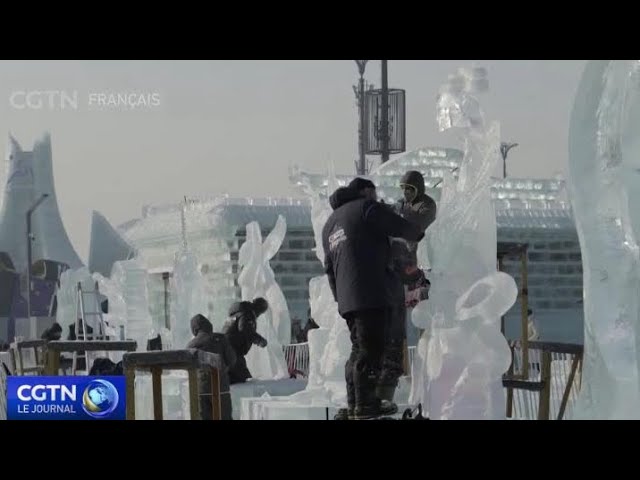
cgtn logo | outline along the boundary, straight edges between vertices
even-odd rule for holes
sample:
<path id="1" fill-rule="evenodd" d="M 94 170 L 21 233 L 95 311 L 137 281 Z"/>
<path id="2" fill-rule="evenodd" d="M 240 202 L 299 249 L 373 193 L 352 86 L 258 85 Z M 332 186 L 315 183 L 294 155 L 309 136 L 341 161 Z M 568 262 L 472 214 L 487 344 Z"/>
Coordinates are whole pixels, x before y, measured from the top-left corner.
<path id="1" fill-rule="evenodd" d="M 120 376 L 99 377 L 79 376 L 54 376 L 48 377 L 38 376 L 24 377 L 8 377 L 7 392 L 7 418 L 11 420 L 40 419 L 60 420 L 75 419 L 109 419 L 114 420 L 125 419 L 125 378 Z"/>

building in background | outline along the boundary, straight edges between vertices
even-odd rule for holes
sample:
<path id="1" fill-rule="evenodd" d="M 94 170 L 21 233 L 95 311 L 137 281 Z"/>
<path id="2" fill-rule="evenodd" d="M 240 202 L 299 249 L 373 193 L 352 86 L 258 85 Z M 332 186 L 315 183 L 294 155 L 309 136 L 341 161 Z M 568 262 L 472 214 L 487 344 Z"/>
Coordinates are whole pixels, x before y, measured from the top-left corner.
<path id="1" fill-rule="evenodd" d="M 528 243 L 529 247 L 528 260 L 529 303 L 536 315 L 541 338 L 577 342 L 582 341 L 582 269 L 579 243 L 562 179 L 526 179 L 508 178 L 495 180 L 492 190 L 497 221 L 499 241 Z M 287 220 L 287 234 L 280 250 L 272 260 L 271 266 L 287 300 L 292 318 L 307 319 L 309 280 L 324 271 L 314 252 L 315 243 L 311 223 L 309 202 L 303 199 L 293 199 L 211 197 L 203 199 L 191 199 L 191 209 L 186 219 L 187 240 L 201 263 L 201 271 L 211 286 L 210 315 L 224 315 L 229 304 L 241 295 L 236 281 L 238 272 L 238 251 L 244 240 L 244 228 L 247 223 L 257 220 L 265 236 L 272 229 L 279 213 Z M 146 206 L 141 218 L 122 224 L 118 230 L 143 256 L 152 275 L 150 294 L 154 318 L 159 322 L 168 314 L 166 284 L 173 266 L 173 257 L 181 245 L 180 205 Z M 438 201 L 440 197 L 440 182 L 445 171 L 455 173 L 464 153 L 460 150 L 435 147 L 426 147 L 403 155 L 378 167 L 370 176 L 378 186 L 379 196 L 389 204 L 401 197 L 399 178 L 408 170 L 418 170 L 424 175 L 428 194 Z M 291 173 L 291 180 L 295 185 L 307 181 L 318 187 L 327 187 L 327 174 L 309 173 L 294 169 Z M 519 336 L 519 303 L 507 316 L 507 336 Z M 505 260 L 504 269 L 520 283 L 520 262 Z M 337 175 L 338 184 L 346 185 L 354 175 Z"/>

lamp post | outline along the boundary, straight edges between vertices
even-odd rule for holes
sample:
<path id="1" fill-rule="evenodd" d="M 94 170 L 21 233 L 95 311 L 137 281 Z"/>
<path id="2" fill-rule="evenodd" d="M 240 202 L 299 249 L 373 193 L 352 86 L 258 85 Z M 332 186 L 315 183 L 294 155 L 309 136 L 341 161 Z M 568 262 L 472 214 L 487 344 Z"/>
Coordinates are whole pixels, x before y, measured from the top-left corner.
<path id="1" fill-rule="evenodd" d="M 359 85 L 356 94 L 358 102 L 359 116 L 358 142 L 359 148 L 359 157 L 357 165 L 357 175 L 367 175 L 367 169 L 365 153 L 365 137 L 364 133 L 365 115 L 364 111 L 365 101 L 365 85 L 364 76 L 366 65 L 369 60 L 355 60 L 357 65 L 360 77 L 359 80 Z"/>
<path id="2" fill-rule="evenodd" d="M 509 151 L 513 148 L 518 146 L 520 144 L 516 143 L 513 143 L 501 142 L 500 149 L 503 161 L 503 179 L 506 178 L 507 174 L 506 163 L 506 159 Z"/>
<path id="3" fill-rule="evenodd" d="M 384 163 L 389 160 L 389 98 L 388 84 L 387 60 L 381 60 L 381 97 L 382 95 L 381 104 L 381 124 L 380 128 L 381 142 L 381 162 Z"/>
<path id="4" fill-rule="evenodd" d="M 42 194 L 41 196 L 26 213 L 27 231 L 27 315 L 30 322 L 31 322 L 31 294 L 32 290 L 31 279 L 32 251 L 32 242 L 34 239 L 31 227 L 31 218 L 33 213 L 49 195 L 47 194 Z"/>

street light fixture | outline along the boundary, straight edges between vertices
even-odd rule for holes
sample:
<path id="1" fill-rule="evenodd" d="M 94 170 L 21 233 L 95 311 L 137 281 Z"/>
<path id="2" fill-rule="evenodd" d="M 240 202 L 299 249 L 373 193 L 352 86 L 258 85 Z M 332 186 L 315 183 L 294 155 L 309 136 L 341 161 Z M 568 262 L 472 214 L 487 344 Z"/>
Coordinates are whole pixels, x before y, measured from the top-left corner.
<path id="1" fill-rule="evenodd" d="M 503 179 L 507 177 L 506 159 L 509 151 L 513 148 L 517 147 L 520 144 L 516 143 L 513 143 L 501 142 L 500 147 L 500 151 L 502 156 L 503 162 Z"/>
<path id="2" fill-rule="evenodd" d="M 364 130 L 365 117 L 364 113 L 365 93 L 365 86 L 364 77 L 366 65 L 369 60 L 355 60 L 357 65 L 360 77 L 359 80 L 359 86 L 356 92 L 357 100 L 358 98 L 359 120 L 359 127 L 358 131 L 359 139 L 359 157 L 357 165 L 357 175 L 367 175 L 367 169 L 365 153 Z"/>
<path id="3" fill-rule="evenodd" d="M 33 212 L 50 196 L 47 194 L 42 194 L 41 196 L 27 212 L 26 214 L 27 230 L 27 317 L 31 323 L 31 294 L 32 290 L 31 279 L 32 251 L 32 242 L 34 238 L 31 227 L 31 219 Z"/>

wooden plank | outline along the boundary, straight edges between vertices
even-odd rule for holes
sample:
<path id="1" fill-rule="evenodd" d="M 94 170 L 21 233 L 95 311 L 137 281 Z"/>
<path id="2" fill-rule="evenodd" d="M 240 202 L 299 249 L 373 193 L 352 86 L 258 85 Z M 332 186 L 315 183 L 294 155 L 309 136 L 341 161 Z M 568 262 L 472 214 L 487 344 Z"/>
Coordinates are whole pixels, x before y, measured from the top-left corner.
<path id="1" fill-rule="evenodd" d="M 514 401 L 513 387 L 507 387 L 507 395 L 506 418 L 512 418 L 513 414 L 513 399 Z M 507 373 L 508 377 L 513 374 L 514 364 L 513 365 L 514 359 L 514 349 L 512 345 L 509 345 L 511 357 L 511 363 Z"/>
<path id="2" fill-rule="evenodd" d="M 220 390 L 220 382 L 219 371 L 215 368 L 211 368 L 211 389 L 213 412 L 213 420 L 221 420 L 222 418 L 221 393 Z"/>
<path id="3" fill-rule="evenodd" d="M 23 359 L 22 350 L 20 347 L 17 347 L 17 351 L 18 355 L 17 357 L 19 361 L 19 366 L 17 370 L 18 371 L 18 375 L 24 375 L 25 371 Z"/>
<path id="4" fill-rule="evenodd" d="M 46 342 L 45 340 L 41 339 L 37 339 L 33 340 L 26 340 L 18 342 L 15 342 L 11 345 L 15 345 L 17 349 L 18 348 L 25 348 L 42 347 Z"/>
<path id="5" fill-rule="evenodd" d="M 199 390 L 197 374 L 197 369 L 191 367 L 188 371 L 189 404 L 190 408 L 190 420 L 197 420 L 201 419 L 199 412 Z"/>
<path id="6" fill-rule="evenodd" d="M 564 415 L 570 394 L 574 381 L 580 359 L 580 355 L 574 355 L 570 372 L 563 394 L 558 414 L 557 420 L 562 420 Z"/>
<path id="7" fill-rule="evenodd" d="M 126 416 L 127 420 L 135 420 L 135 369 L 130 368 L 125 369 L 126 393 Z"/>
<path id="8" fill-rule="evenodd" d="M 522 375 L 524 379 L 528 378 L 529 370 L 528 320 L 528 277 L 527 254 L 526 248 L 521 254 L 521 286 L 520 290 L 521 302 L 521 335 L 522 357 Z"/>
<path id="9" fill-rule="evenodd" d="M 137 348 L 137 343 L 134 341 L 107 341 L 97 340 L 81 341 L 83 340 L 70 341 L 64 340 L 66 341 L 51 341 L 47 343 L 47 349 L 56 350 L 62 352 L 73 352 L 96 351 L 117 351 L 134 352 Z"/>
<path id="10" fill-rule="evenodd" d="M 144 352 L 132 352 L 123 354 L 123 365 L 134 367 L 138 369 L 148 369 L 152 367 L 158 366 L 164 369 L 178 369 L 187 370 L 192 368 L 213 367 L 220 368 L 222 364 L 220 355 L 195 349 L 184 349 L 182 350 L 156 351 Z"/>
<path id="11" fill-rule="evenodd" d="M 513 379 L 509 379 L 503 378 L 503 388 L 514 389 L 532 391 L 538 392 L 543 390 L 545 386 L 545 381 L 533 381 L 523 380 L 515 378 Z"/>
<path id="12" fill-rule="evenodd" d="M 551 351 L 544 351 L 542 356 L 541 379 L 543 383 L 543 388 L 540 393 L 539 401 L 538 418 L 540 420 L 549 420 L 550 414 L 550 404 L 551 382 Z"/>
<path id="13" fill-rule="evenodd" d="M 162 381 L 162 368 L 155 368 L 151 370 L 152 376 L 153 409 L 154 411 L 154 420 L 163 420 Z"/>
<path id="14" fill-rule="evenodd" d="M 59 374 L 60 362 L 60 352 L 54 351 L 52 352 L 51 361 L 51 370 L 50 375 L 54 376 L 58 376 Z"/>

